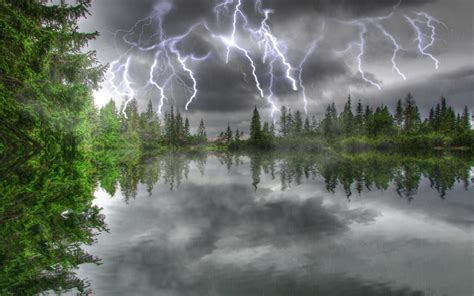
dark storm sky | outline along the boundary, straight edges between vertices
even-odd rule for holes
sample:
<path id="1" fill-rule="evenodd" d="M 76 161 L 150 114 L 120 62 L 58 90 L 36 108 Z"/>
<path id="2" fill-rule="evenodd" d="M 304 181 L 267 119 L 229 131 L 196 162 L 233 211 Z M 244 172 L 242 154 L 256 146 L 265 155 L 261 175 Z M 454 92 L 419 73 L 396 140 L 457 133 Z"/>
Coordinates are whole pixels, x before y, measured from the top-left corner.
<path id="1" fill-rule="evenodd" d="M 309 45 L 317 36 L 324 35 L 318 47 L 308 59 L 303 70 L 303 78 L 309 103 L 308 108 L 310 115 L 320 116 L 328 104 L 333 101 L 341 108 L 349 93 L 353 99 L 376 105 L 383 103 L 393 107 L 396 100 L 405 96 L 407 92 L 411 91 L 424 114 L 443 94 L 459 112 L 465 105 L 474 109 L 474 42 L 473 23 L 474 5 L 472 0 L 426 0 L 402 1 L 391 18 L 382 22 L 385 29 L 391 33 L 405 50 L 399 52 L 396 60 L 399 67 L 408 79 L 404 81 L 392 68 L 391 59 L 394 45 L 373 26 L 368 26 L 362 62 L 367 77 L 377 82 L 382 86 L 381 90 L 363 81 L 357 67 L 357 47 L 341 55 L 334 52 L 343 49 L 351 42 L 358 41 L 357 27 L 340 23 L 357 19 L 387 15 L 397 4 L 398 0 L 367 0 L 359 1 L 337 0 L 262 0 L 262 7 L 274 10 L 270 22 L 272 32 L 286 47 L 286 55 L 293 68 L 292 76 L 298 78 L 297 68 Z M 208 60 L 189 64 L 196 75 L 199 92 L 186 114 L 194 121 L 204 118 L 211 133 L 222 128 L 229 121 L 233 127 L 247 129 L 252 108 L 256 104 L 262 111 L 263 118 L 269 120 L 269 105 L 259 95 L 252 78 L 248 62 L 239 52 L 231 51 L 229 63 L 225 63 L 226 46 L 203 30 L 197 31 L 179 45 L 185 54 L 200 56 L 210 53 Z M 80 23 L 82 30 L 98 30 L 102 35 L 89 46 L 97 51 L 100 63 L 110 63 L 128 48 L 126 44 L 114 43 L 114 32 L 118 30 L 129 30 L 138 20 L 151 15 L 156 7 L 166 2 L 170 10 L 164 19 L 164 29 L 167 36 L 182 34 L 190 25 L 204 19 L 214 31 L 228 36 L 232 28 L 232 3 L 229 14 L 222 14 L 218 24 L 212 8 L 221 1 L 207 0 L 132 0 L 95 0 L 92 5 L 90 17 Z M 439 69 L 435 70 L 433 61 L 417 52 L 414 31 L 403 15 L 413 16 L 418 11 L 426 12 L 447 25 L 437 25 L 438 38 L 428 51 L 440 61 Z M 302 91 L 292 91 L 280 68 L 274 89 L 276 106 L 287 105 L 294 109 L 303 109 Z M 143 85 L 154 56 L 132 51 L 131 78 L 135 86 Z M 268 82 L 267 68 L 261 61 L 261 52 L 256 44 L 245 43 L 246 47 L 257 62 L 257 73 L 265 86 Z M 94 95 L 99 106 L 113 97 L 120 105 L 124 98 L 113 92 L 109 84 L 105 82 L 101 90 Z M 262 17 L 254 12 L 254 0 L 243 0 L 242 10 L 249 16 L 250 25 L 257 27 Z M 159 94 L 151 88 L 137 93 L 137 98 L 142 108 L 150 98 L 158 105 Z M 175 100 L 169 103 L 183 110 L 187 97 L 175 87 Z M 236 36 L 240 41 L 246 38 L 243 30 L 238 30 Z M 424 33 L 430 34 L 429 28 L 424 27 Z M 148 30 L 143 34 L 154 34 Z"/>

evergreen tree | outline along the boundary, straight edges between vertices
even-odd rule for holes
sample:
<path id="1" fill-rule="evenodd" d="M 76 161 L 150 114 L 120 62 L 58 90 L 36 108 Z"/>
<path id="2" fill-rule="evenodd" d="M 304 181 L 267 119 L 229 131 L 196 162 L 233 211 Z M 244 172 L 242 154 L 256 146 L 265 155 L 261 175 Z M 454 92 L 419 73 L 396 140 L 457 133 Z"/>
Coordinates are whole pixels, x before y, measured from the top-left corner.
<path id="1" fill-rule="evenodd" d="M 224 134 L 224 141 L 227 145 L 228 144 L 232 141 L 233 137 L 233 135 L 232 131 L 230 127 L 230 126 L 229 122 L 225 133 Z"/>
<path id="2" fill-rule="evenodd" d="M 96 141 L 96 145 L 100 147 L 100 149 L 111 149 L 116 147 L 119 143 L 119 136 L 120 122 L 117 113 L 115 102 L 111 99 L 105 106 L 100 109 L 97 127 L 98 125 L 97 132 L 95 136 Z"/>
<path id="3" fill-rule="evenodd" d="M 294 121 L 292 131 L 293 129 L 294 134 L 298 135 L 300 134 L 302 130 L 303 124 L 301 113 L 298 109 L 295 113 Z"/>
<path id="4" fill-rule="evenodd" d="M 436 129 L 435 116 L 435 112 L 433 108 L 430 108 L 429 114 L 427 122 L 427 127 L 429 131 L 435 131 Z"/>
<path id="5" fill-rule="evenodd" d="M 439 103 L 436 106 L 433 121 L 433 129 L 438 132 L 440 128 L 441 114 L 441 107 Z"/>
<path id="6" fill-rule="evenodd" d="M 155 144 L 159 142 L 161 135 L 161 127 L 160 120 L 156 113 L 154 112 L 153 107 L 151 100 L 149 100 L 146 111 L 140 115 L 140 134 L 144 145 L 147 146 Z"/>
<path id="7" fill-rule="evenodd" d="M 329 104 L 326 110 L 325 116 L 321 123 L 323 135 L 326 137 L 330 138 L 336 136 L 337 128 L 337 111 L 336 111 L 334 103 L 330 105 Z"/>
<path id="8" fill-rule="evenodd" d="M 447 106 L 447 102 L 445 97 L 441 97 L 441 106 L 439 124 L 439 132 L 446 134 L 450 134 L 454 131 L 455 127 L 456 118 L 455 114 L 453 110 L 450 106 Z"/>
<path id="9" fill-rule="evenodd" d="M 288 111 L 286 122 L 286 127 L 287 135 L 290 135 L 293 131 L 294 123 L 294 119 L 292 113 L 291 108 L 289 108 Z"/>
<path id="10" fill-rule="evenodd" d="M 318 122 L 315 116 L 313 115 L 311 120 L 311 124 L 310 128 L 312 133 L 316 132 L 319 126 Z"/>
<path id="11" fill-rule="evenodd" d="M 197 137 L 199 142 L 202 143 L 206 142 L 207 138 L 207 136 L 203 119 L 201 119 L 199 125 L 197 132 Z"/>
<path id="12" fill-rule="evenodd" d="M 394 118 L 396 126 L 400 129 L 404 128 L 403 127 L 404 119 L 404 111 L 402 103 L 402 100 L 398 99 L 395 113 Z"/>
<path id="13" fill-rule="evenodd" d="M 190 124 L 188 119 L 186 116 L 184 126 L 184 134 L 185 142 L 188 143 L 191 137 Z"/>
<path id="14" fill-rule="evenodd" d="M 311 132 L 311 128 L 309 119 L 310 118 L 306 117 L 304 122 L 304 126 L 303 128 L 305 133 L 308 134 Z"/>
<path id="15" fill-rule="evenodd" d="M 287 122 L 287 110 L 286 106 L 282 106 L 281 109 L 280 124 L 279 122 L 280 128 L 280 133 L 282 136 L 286 136 L 288 135 Z"/>
<path id="16" fill-rule="evenodd" d="M 347 135 L 351 135 L 353 133 L 354 127 L 354 116 L 352 112 L 351 96 L 348 96 L 348 100 L 345 104 L 344 109 L 341 115 L 342 127 L 343 132 Z"/>
<path id="17" fill-rule="evenodd" d="M 393 124 L 393 119 L 387 107 L 387 106 L 382 105 L 381 107 L 377 107 L 372 119 L 372 124 L 370 125 L 370 129 L 369 134 L 374 136 L 382 134 L 387 135 L 388 135 L 392 132 L 394 127 Z"/>
<path id="18" fill-rule="evenodd" d="M 259 145 L 261 141 L 261 125 L 259 113 L 256 106 L 255 107 L 253 113 L 252 120 L 251 118 L 250 133 L 250 138 L 249 140 L 251 144 L 255 145 Z"/>
<path id="19" fill-rule="evenodd" d="M 185 139 L 184 132 L 184 123 L 180 112 L 178 108 L 176 112 L 174 127 L 175 129 L 175 144 L 180 145 L 184 143 L 184 137 Z"/>
<path id="20" fill-rule="evenodd" d="M 471 129 L 470 118 L 468 108 L 469 107 L 465 106 L 461 117 L 460 124 L 460 130 L 463 132 L 469 131 Z"/>
<path id="21" fill-rule="evenodd" d="M 408 93 L 405 99 L 405 106 L 403 114 L 404 119 L 404 123 L 403 130 L 407 133 L 414 133 L 418 131 L 419 130 L 421 121 L 419 112 L 415 102 L 413 99 L 412 94 Z"/>
<path id="22" fill-rule="evenodd" d="M 272 138 L 276 136 L 275 133 L 275 126 L 273 120 L 272 121 L 272 122 L 270 126 L 270 135 Z"/>
<path id="23" fill-rule="evenodd" d="M 373 133 L 373 112 L 372 108 L 368 105 L 367 104 L 365 111 L 363 119 L 364 132 L 367 134 L 369 134 Z"/>
<path id="24" fill-rule="evenodd" d="M 239 130 L 240 129 L 236 129 L 234 137 L 236 142 L 238 142 L 236 143 L 240 142 L 241 138 L 241 134 Z"/>
<path id="25" fill-rule="evenodd" d="M 355 128 L 354 126 L 355 132 L 357 132 L 359 134 L 363 132 L 363 109 L 364 111 L 362 104 L 360 100 L 359 99 L 356 109 L 356 114 L 354 118 L 354 122 Z"/>

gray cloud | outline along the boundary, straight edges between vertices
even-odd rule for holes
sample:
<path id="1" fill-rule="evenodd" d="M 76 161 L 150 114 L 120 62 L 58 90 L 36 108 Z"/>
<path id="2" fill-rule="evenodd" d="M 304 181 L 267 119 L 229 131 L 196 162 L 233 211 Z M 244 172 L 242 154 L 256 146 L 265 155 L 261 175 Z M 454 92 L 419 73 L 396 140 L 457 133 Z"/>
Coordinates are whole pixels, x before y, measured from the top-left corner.
<path id="1" fill-rule="evenodd" d="M 456 107 L 472 104 L 472 76 L 469 71 L 474 65 L 472 59 L 472 18 L 469 14 L 473 7 L 468 1 L 459 0 L 454 2 L 421 0 L 401 2 L 392 19 L 382 22 L 388 31 L 395 36 L 405 50 L 400 52 L 396 59 L 400 67 L 409 79 L 404 81 L 392 71 L 391 58 L 394 45 L 373 26 L 369 24 L 366 39 L 365 54 L 362 58 L 362 66 L 368 78 L 381 83 L 383 90 L 379 91 L 363 80 L 357 68 L 358 49 L 354 48 L 343 55 L 336 55 L 333 51 L 343 49 L 348 43 L 357 41 L 357 28 L 339 23 L 334 19 L 349 20 L 364 17 L 386 15 L 397 5 L 398 0 L 375 1 L 321 0 L 288 1 L 282 0 L 262 0 L 262 7 L 275 9 L 269 21 L 273 32 L 285 45 L 289 61 L 294 68 L 292 75 L 298 77 L 297 67 L 311 41 L 318 36 L 324 35 L 317 49 L 309 58 L 303 70 L 303 79 L 307 90 L 310 112 L 319 115 L 328 103 L 335 101 L 337 106 L 341 106 L 350 92 L 368 103 L 378 104 L 382 102 L 390 105 L 410 91 L 418 98 L 423 113 L 442 95 L 448 96 Z M 199 92 L 188 113 L 191 118 L 206 117 L 210 131 L 226 124 L 218 121 L 223 119 L 239 126 L 247 120 L 254 105 L 267 109 L 268 105 L 259 95 L 247 60 L 238 51 L 232 50 L 229 64 L 225 63 L 225 45 L 201 28 L 177 46 L 186 54 L 204 55 L 210 51 L 211 56 L 207 61 L 192 63 L 192 67 L 196 72 Z M 109 62 L 119 57 L 113 47 L 113 32 L 119 29 L 128 30 L 138 20 L 150 15 L 159 6 L 169 6 L 169 11 L 164 20 L 165 33 L 169 36 L 183 33 L 191 24 L 204 19 L 215 33 L 228 35 L 231 29 L 231 13 L 222 13 L 218 24 L 212 9 L 217 2 L 209 0 L 137 1 L 120 0 L 116 1 L 105 0 L 94 2 L 90 18 L 83 23 L 83 29 L 97 29 L 103 34 L 91 47 L 98 50 L 99 60 Z M 432 61 L 416 52 L 415 33 L 404 18 L 404 14 L 410 15 L 419 10 L 428 12 L 445 23 L 448 27 L 439 26 L 440 39 L 428 50 L 440 60 L 440 69 L 435 72 Z M 277 65 L 278 73 L 274 90 L 276 103 L 289 105 L 294 109 L 302 109 L 302 91 L 294 92 L 284 77 L 284 69 Z M 268 66 L 261 63 L 261 50 L 255 42 L 251 43 L 242 34 L 238 34 L 256 62 L 258 76 L 266 94 L 269 81 Z M 144 85 L 147 75 L 147 66 L 152 65 L 152 56 L 137 52 L 133 55 L 141 61 L 133 70 L 136 85 Z M 254 1 L 243 1 L 242 9 L 248 14 L 250 26 L 258 26 L 261 18 L 254 10 Z M 158 104 L 158 91 L 148 90 L 138 94 L 139 105 L 143 108 L 149 99 Z M 175 100 L 170 101 L 182 110 L 189 95 L 175 85 Z M 105 102 L 112 94 L 105 84 L 101 102 Z M 156 26 L 148 26 L 143 33 L 148 36 L 156 30 Z M 120 41 L 117 48 L 121 53 L 127 47 Z M 321 33 L 322 23 L 326 24 L 325 31 Z M 140 29 L 136 29 L 135 39 L 139 34 Z M 183 74 L 184 81 L 190 81 Z"/>

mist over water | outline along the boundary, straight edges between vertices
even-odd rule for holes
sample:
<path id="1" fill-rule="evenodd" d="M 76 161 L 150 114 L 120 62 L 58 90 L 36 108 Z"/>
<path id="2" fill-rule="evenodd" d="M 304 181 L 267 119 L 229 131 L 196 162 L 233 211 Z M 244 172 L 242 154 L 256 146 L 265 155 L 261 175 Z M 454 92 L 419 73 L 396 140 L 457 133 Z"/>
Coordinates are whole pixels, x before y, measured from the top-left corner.
<path id="1" fill-rule="evenodd" d="M 86 251 L 101 259 L 102 265 L 83 264 L 78 271 L 79 277 L 90 279 L 91 289 L 95 295 L 471 295 L 473 290 L 473 190 L 470 161 L 460 156 L 440 155 L 429 157 L 389 156 L 373 153 L 354 155 L 296 155 L 272 153 L 239 155 L 233 154 L 196 154 L 168 154 L 122 165 L 115 170 L 99 171 L 101 187 L 96 190 L 94 204 L 101 208 L 110 232 L 99 235 L 97 243 L 86 247 Z"/>

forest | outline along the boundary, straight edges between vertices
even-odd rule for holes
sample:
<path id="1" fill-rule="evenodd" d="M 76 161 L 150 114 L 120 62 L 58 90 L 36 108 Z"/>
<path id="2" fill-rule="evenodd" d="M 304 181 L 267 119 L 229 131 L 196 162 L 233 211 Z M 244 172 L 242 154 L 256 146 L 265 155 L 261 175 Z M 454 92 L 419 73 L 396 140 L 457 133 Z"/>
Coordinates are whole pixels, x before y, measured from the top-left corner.
<path id="1" fill-rule="evenodd" d="M 204 120 L 200 120 L 196 133 L 192 134 L 189 120 L 172 107 L 164 113 L 163 120 L 158 117 L 150 100 L 145 112 L 138 113 L 137 100 L 132 100 L 125 110 L 125 115 L 119 113 L 113 100 L 100 109 L 93 134 L 97 149 L 122 149 L 161 150 L 195 148 L 215 150 L 266 149 L 288 150 L 293 149 L 320 150 L 324 148 L 355 151 L 366 150 L 398 150 L 409 151 L 443 149 L 473 150 L 474 135 L 470 125 L 470 117 L 467 105 L 461 114 L 455 112 L 444 97 L 430 110 L 427 118 L 422 119 L 414 98 L 410 93 L 403 100 L 399 99 L 392 113 L 386 104 L 373 108 L 358 101 L 354 112 L 350 95 L 345 103 L 343 111 L 339 113 L 333 103 L 327 107 L 324 117 L 305 116 L 299 111 L 294 111 L 284 106 L 280 109 L 280 116 L 269 122 L 262 122 L 257 106 L 253 111 L 247 136 L 243 130 L 233 130 L 230 125 L 214 139 L 207 138 Z"/>

